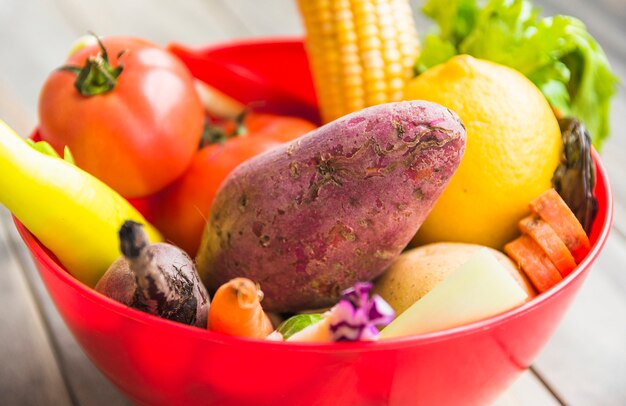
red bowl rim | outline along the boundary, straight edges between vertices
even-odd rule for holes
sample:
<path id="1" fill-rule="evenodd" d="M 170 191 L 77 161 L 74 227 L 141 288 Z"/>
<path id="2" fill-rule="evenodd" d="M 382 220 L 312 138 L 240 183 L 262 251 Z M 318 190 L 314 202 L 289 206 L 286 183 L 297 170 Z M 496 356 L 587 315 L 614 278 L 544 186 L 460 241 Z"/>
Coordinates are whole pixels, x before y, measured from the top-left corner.
<path id="1" fill-rule="evenodd" d="M 270 46 L 278 44 L 303 44 L 303 36 L 292 35 L 290 36 L 275 36 L 240 38 L 225 40 L 215 44 L 192 46 L 176 42 L 172 42 L 167 46 L 180 46 L 187 49 L 193 49 L 199 51 L 220 50 L 230 48 L 235 48 L 264 45 L 265 46 Z"/>
<path id="2" fill-rule="evenodd" d="M 249 339 L 225 335 L 171 321 L 130 308 L 95 291 L 76 279 L 63 268 L 52 255 L 26 228 L 17 218 L 13 217 L 17 230 L 37 262 L 43 264 L 38 268 L 41 273 L 49 271 L 57 278 L 66 284 L 84 298 L 109 310 L 136 322 L 168 330 L 209 342 L 230 345 L 241 345 L 264 346 L 269 350 L 325 352 L 330 351 L 334 352 L 383 351 L 446 340 L 494 328 L 508 321 L 522 316 L 533 309 L 550 300 L 583 275 L 600 254 L 609 236 L 613 219 L 613 196 L 607 174 L 596 151 L 592 149 L 592 154 L 596 167 L 597 185 L 601 184 L 604 188 L 605 204 L 595 221 L 603 221 L 597 237 L 588 254 L 575 270 L 556 286 L 520 306 L 492 317 L 457 327 L 419 335 L 380 340 L 376 342 L 308 343 L 276 342 L 277 341 Z M 269 37 L 228 41 L 217 45 L 198 48 L 205 50 L 261 44 L 287 43 L 302 42 L 300 37 Z M 599 218 L 603 211 L 604 217 Z"/>

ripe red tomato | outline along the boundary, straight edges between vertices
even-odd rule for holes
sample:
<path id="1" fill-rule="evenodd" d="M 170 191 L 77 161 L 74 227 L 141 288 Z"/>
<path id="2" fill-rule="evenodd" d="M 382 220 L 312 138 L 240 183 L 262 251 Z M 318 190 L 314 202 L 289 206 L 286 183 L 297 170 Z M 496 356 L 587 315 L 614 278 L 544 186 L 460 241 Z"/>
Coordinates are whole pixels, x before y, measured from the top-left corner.
<path id="1" fill-rule="evenodd" d="M 141 39 L 125 37 L 109 37 L 102 40 L 106 54 L 97 44 L 86 46 L 69 57 L 66 66 L 82 67 L 89 65 L 91 72 L 83 81 L 81 76 L 87 73 L 59 69 L 51 73 L 41 91 L 39 102 L 40 137 L 61 153 L 65 145 L 69 146 L 77 165 L 99 178 L 126 197 L 137 197 L 154 193 L 170 183 L 185 170 L 198 146 L 204 122 L 203 106 L 195 90 L 193 78 L 187 69 L 177 57 L 156 45 Z M 109 81 L 105 75 L 118 75 Z"/>
<path id="2" fill-rule="evenodd" d="M 315 125 L 308 121 L 300 118 L 257 113 L 251 113 L 244 120 L 244 125 L 247 130 L 246 134 L 228 138 L 225 142 L 208 145 L 198 151 L 195 155 L 190 166 L 182 176 L 165 189 L 149 199 L 146 217 L 164 234 L 165 238 L 182 248 L 193 257 L 197 252 L 211 204 L 221 183 L 234 168 L 244 161 L 281 144 L 292 140 L 314 129 Z M 228 133 L 234 127 L 232 123 L 222 127 Z"/>

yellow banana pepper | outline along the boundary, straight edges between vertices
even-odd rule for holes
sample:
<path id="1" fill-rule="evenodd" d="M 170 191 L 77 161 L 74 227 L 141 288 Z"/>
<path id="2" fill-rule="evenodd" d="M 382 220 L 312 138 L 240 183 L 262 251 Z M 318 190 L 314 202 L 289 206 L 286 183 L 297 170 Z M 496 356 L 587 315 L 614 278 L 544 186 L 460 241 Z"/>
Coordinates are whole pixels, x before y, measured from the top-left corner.
<path id="1" fill-rule="evenodd" d="M 52 251 L 67 270 L 79 280 L 92 288 L 111 264 L 120 254 L 118 231 L 125 220 L 132 220 L 144 224 L 151 242 L 163 241 L 162 237 L 127 200 L 98 179 L 63 159 L 45 155 L 31 147 L 0 119 L 0 201 L 48 248 Z"/>

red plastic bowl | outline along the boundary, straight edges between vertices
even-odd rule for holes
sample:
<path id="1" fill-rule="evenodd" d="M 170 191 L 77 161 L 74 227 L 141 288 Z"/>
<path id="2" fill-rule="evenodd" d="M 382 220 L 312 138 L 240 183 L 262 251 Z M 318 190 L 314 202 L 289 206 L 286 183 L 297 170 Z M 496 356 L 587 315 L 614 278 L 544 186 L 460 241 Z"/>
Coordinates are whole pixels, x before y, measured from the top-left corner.
<path id="1" fill-rule="evenodd" d="M 599 211 L 591 232 L 592 250 L 577 269 L 556 287 L 518 308 L 485 320 L 454 329 L 407 338 L 370 343 L 304 344 L 255 341 L 235 338 L 182 325 L 135 311 L 109 299 L 84 286 L 65 271 L 48 251 L 16 220 L 17 228 L 31 252 L 43 280 L 66 323 L 95 365 L 135 403 L 155 405 L 278 405 L 282 404 L 333 405 L 485 404 L 492 401 L 528 367 L 555 329 L 599 254 L 609 234 L 612 218 L 612 197 L 606 173 L 594 152 L 597 174 L 596 194 L 599 204 Z M 302 43 L 294 40 L 284 40 L 220 45 L 205 49 L 195 56 L 209 58 L 214 54 L 241 56 L 241 50 L 256 49 L 266 62 L 271 61 L 278 66 L 297 66 L 299 70 L 288 74 L 283 70 L 262 69 L 256 72 L 253 61 L 238 61 L 270 84 L 281 83 L 282 89 L 307 89 L 308 93 L 278 92 L 271 96 L 285 99 L 296 98 L 304 106 L 314 98 Z M 199 77 L 202 66 L 196 65 L 193 72 Z"/>

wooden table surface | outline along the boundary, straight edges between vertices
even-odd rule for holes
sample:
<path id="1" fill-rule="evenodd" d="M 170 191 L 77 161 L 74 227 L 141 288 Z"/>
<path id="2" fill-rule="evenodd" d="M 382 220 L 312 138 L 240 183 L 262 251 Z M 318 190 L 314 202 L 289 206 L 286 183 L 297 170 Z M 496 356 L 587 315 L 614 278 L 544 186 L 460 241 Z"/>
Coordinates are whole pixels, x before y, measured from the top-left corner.
<path id="1" fill-rule="evenodd" d="M 162 0 L 111 0 L 107 1 L 67 0 L 0 0 L 0 118 L 26 137 L 37 123 L 36 111 L 38 92 L 49 72 L 61 65 L 72 41 L 90 30 L 102 35 L 120 34 L 141 36 L 164 45 L 171 41 L 197 45 L 237 38 L 270 35 L 300 35 L 303 31 L 293 0 L 256 1 L 252 0 L 185 0 L 177 2 Z M 529 370 L 497 401 L 497 405 L 626 405 L 626 130 L 626 94 L 621 84 L 612 112 L 612 136 L 600 155 L 610 175 L 615 196 L 615 222 L 606 247 L 558 329 Z M 12 222 L 7 209 L 0 207 L 0 405 L 125 405 L 130 403 L 102 375 L 85 356 L 56 311 Z M 584 19 L 591 32 L 602 44 L 617 74 L 626 79 L 626 0 L 538 0 L 545 14 L 565 13 Z M 423 34 L 430 24 L 418 16 L 419 29 Z"/>

